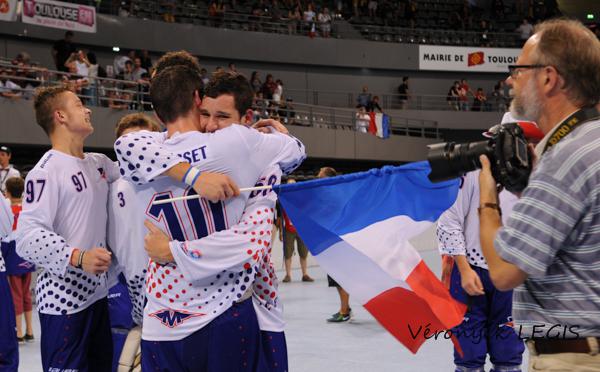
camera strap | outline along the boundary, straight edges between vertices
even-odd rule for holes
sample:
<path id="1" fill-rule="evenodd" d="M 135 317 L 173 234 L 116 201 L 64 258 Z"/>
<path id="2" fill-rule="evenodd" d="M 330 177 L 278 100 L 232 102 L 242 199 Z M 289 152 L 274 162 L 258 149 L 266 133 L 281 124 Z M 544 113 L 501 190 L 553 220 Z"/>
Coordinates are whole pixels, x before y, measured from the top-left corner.
<path id="1" fill-rule="evenodd" d="M 577 111 L 570 116 L 561 123 L 554 132 L 546 144 L 542 153 L 545 153 L 548 149 L 556 144 L 570 133 L 577 127 L 586 122 L 596 119 L 600 119 L 600 113 L 596 108 L 593 107 L 589 108 L 583 108 Z"/>

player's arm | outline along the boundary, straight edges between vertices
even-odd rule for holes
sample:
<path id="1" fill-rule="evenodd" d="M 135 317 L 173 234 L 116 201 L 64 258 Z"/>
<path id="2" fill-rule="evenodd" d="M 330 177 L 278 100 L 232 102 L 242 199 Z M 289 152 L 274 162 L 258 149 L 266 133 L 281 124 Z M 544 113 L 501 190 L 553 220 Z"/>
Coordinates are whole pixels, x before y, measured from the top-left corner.
<path id="1" fill-rule="evenodd" d="M 280 132 L 276 132 L 269 134 L 262 133 L 255 130 L 243 129 L 238 131 L 244 138 L 250 149 L 252 155 L 251 160 L 261 169 L 268 165 L 273 164 L 279 165 L 285 175 L 292 172 L 303 162 L 306 157 L 306 150 L 304 145 L 301 141 L 289 134 L 285 134 Z"/>
<path id="2" fill-rule="evenodd" d="M 236 184 L 226 175 L 208 172 L 201 172 L 184 160 L 163 146 L 160 132 L 139 131 L 127 134 L 119 138 L 115 143 L 115 149 L 120 167 L 120 174 L 126 179 L 136 184 L 145 184 L 162 175 L 167 176 L 178 182 L 183 182 L 191 187 L 201 196 L 212 201 L 224 200 L 231 197 L 239 195 L 239 190 Z"/>
<path id="3" fill-rule="evenodd" d="M 53 227 L 59 202 L 59 191 L 56 177 L 52 177 L 48 172 L 41 170 L 32 170 L 28 175 L 25 182 L 25 196 L 23 200 L 23 209 L 20 215 L 18 227 L 15 236 L 17 253 L 24 259 L 44 268 L 54 274 L 60 276 L 65 274 L 68 266 L 78 266 L 81 257 L 82 268 L 87 272 L 96 274 L 105 272 L 110 264 L 110 254 L 104 248 L 94 248 L 85 252 L 80 249 L 70 246 L 63 237 L 53 231 Z"/>
<path id="4" fill-rule="evenodd" d="M 197 240 L 181 242 L 177 241 L 169 241 L 169 237 L 156 227 L 147 221 L 146 225 L 152 229 L 145 239 L 145 247 L 150 257 L 158 262 L 168 262 L 175 261 L 182 273 L 191 281 L 198 281 L 217 274 L 227 268 L 237 268 L 242 267 L 249 269 L 261 264 L 265 253 L 270 248 L 272 227 L 274 214 L 275 196 L 272 190 L 263 190 L 257 195 L 250 199 L 238 224 Z"/>
<path id="5" fill-rule="evenodd" d="M 479 202 L 473 199 L 477 172 L 471 172 L 464 177 L 455 202 L 452 206 L 441 215 L 438 221 L 437 236 L 441 255 L 448 255 L 453 257 L 461 276 L 461 285 L 468 294 L 473 296 L 484 294 L 482 282 L 476 272 L 472 269 L 466 256 L 467 244 L 465 236 L 465 221 L 468 214 L 472 211 L 473 207 L 472 203 Z"/>

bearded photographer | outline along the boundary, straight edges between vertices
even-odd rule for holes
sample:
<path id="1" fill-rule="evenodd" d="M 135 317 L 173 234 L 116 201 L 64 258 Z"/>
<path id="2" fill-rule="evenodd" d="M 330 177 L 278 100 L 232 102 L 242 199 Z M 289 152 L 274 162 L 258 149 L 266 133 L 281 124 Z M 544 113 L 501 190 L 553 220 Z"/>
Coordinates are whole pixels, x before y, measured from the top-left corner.
<path id="1" fill-rule="evenodd" d="M 537 163 L 522 194 L 505 226 L 502 223 L 496 183 L 492 175 L 488 158 L 481 156 L 482 170 L 480 174 L 480 240 L 492 282 L 500 290 L 514 289 L 513 316 L 517 333 L 528 340 L 527 345 L 530 352 L 529 371 L 600 371 L 599 343 L 600 339 L 600 114 L 594 108 L 600 99 L 600 43 L 593 33 L 577 21 L 551 20 L 538 25 L 533 36 L 527 41 L 515 66 L 510 66 L 510 76 L 506 81 L 515 89 L 510 111 L 518 118 L 537 122 L 545 137 L 536 148 Z"/>

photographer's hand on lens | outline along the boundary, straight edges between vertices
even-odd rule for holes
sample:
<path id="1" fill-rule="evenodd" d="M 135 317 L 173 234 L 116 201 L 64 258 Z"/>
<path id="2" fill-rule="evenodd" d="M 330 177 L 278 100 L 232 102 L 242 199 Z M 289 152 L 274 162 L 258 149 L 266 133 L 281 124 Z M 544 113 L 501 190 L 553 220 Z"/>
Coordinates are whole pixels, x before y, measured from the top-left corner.
<path id="1" fill-rule="evenodd" d="M 490 162 L 486 155 L 480 155 L 479 159 L 482 166 L 481 171 L 479 175 L 480 195 L 481 204 L 486 203 L 498 203 L 498 194 L 497 183 L 492 175 Z"/>

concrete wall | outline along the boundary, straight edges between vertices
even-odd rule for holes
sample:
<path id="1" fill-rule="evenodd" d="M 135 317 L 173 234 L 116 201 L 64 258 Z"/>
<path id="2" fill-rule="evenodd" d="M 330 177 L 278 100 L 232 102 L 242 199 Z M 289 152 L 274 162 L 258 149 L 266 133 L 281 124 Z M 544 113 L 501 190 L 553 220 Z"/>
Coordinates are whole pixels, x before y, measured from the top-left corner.
<path id="1" fill-rule="evenodd" d="M 452 82 L 463 77 L 468 79 L 473 89 L 481 87 L 488 93 L 497 81 L 506 77 L 504 74 L 443 72 L 418 72 L 418 45 L 375 42 L 361 40 L 311 39 L 307 37 L 227 30 L 186 24 L 171 24 L 155 21 L 98 15 L 98 34 L 76 33 L 75 42 L 96 53 L 102 65 L 111 64 L 117 53 L 112 52 L 112 46 L 119 46 L 123 52 L 129 48 L 150 50 L 156 56 L 168 50 L 185 49 L 200 56 L 202 65 L 210 71 L 217 66 L 226 66 L 231 61 L 235 62 L 239 70 L 249 76 L 252 71 L 259 71 L 263 79 L 268 72 L 284 81 L 284 93 L 298 102 L 313 102 L 310 93 L 291 90 L 327 91 L 332 93 L 320 95 L 318 104 L 345 107 L 349 106 L 348 95 L 341 92 L 358 93 L 363 85 L 368 85 L 373 94 L 391 94 L 396 92 L 403 75 L 411 76 L 410 88 L 413 95 L 436 95 L 445 96 Z M 21 51 L 26 51 L 44 66 L 54 66 L 50 52 L 52 42 L 63 37 L 65 31 L 30 25 L 0 21 L 0 54 L 11 59 Z"/>
<path id="2" fill-rule="evenodd" d="M 353 159 L 404 162 L 422 160 L 426 159 L 427 145 L 438 141 L 433 139 L 401 136 L 396 136 L 383 140 L 369 134 L 358 133 L 353 131 L 322 128 L 290 126 L 290 131 L 305 143 L 309 157 L 339 159 Z M 0 110 L 2 117 L 0 128 L 3 143 L 15 145 L 47 145 L 49 141 L 46 135 L 36 123 L 31 101 L 22 100 L 16 101 L 0 99 Z M 107 108 L 95 107 L 91 109 L 95 131 L 86 142 L 86 146 L 98 148 L 112 148 L 114 140 L 114 127 L 118 119 L 129 112 L 120 111 Z"/>

